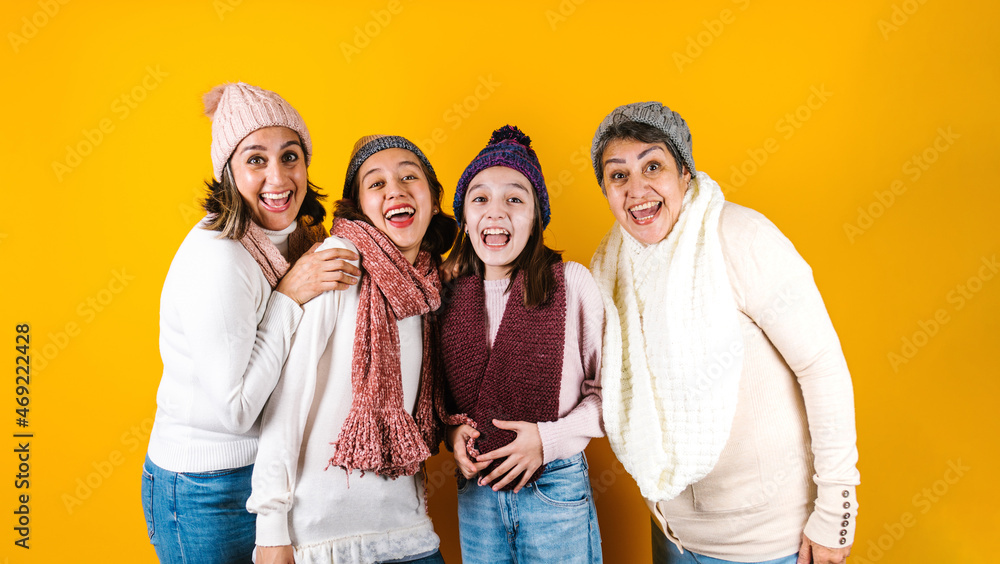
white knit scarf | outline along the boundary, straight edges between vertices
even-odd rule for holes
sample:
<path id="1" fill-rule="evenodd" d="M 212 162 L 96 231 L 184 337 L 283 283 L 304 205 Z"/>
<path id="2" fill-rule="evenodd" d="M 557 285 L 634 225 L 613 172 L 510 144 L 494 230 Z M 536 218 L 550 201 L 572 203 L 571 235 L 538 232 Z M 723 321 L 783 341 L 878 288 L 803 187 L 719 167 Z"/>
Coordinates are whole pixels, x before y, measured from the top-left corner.
<path id="1" fill-rule="evenodd" d="M 607 320 L 602 362 L 603 411 L 606 431 L 614 452 L 637 483 L 643 496 L 654 501 L 670 500 L 711 471 L 727 441 L 734 417 L 742 365 L 743 347 L 736 307 L 721 248 L 719 224 L 724 197 L 719 185 L 703 172 L 698 172 L 685 193 L 679 218 L 666 238 L 646 247 L 615 224 L 596 250 L 591 267 L 604 298 Z"/>

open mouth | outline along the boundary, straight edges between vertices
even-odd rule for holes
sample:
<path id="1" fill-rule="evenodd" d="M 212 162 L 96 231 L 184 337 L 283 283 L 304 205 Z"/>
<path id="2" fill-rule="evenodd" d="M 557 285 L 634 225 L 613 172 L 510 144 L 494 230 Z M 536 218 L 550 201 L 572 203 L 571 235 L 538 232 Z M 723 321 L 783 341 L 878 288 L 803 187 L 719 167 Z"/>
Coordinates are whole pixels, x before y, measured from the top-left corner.
<path id="1" fill-rule="evenodd" d="M 282 212 L 288 209 L 291 202 L 292 190 L 288 190 L 283 192 L 267 193 L 261 193 L 259 197 L 261 204 L 267 211 L 274 212 Z"/>
<path id="2" fill-rule="evenodd" d="M 647 202 L 633 207 L 628 210 L 635 222 L 639 224 L 646 224 L 652 222 L 658 214 L 662 206 L 662 202 Z"/>
<path id="3" fill-rule="evenodd" d="M 416 209 L 408 205 L 402 205 L 400 206 L 394 207 L 386 211 L 384 217 L 388 224 L 398 228 L 404 228 L 412 224 Z"/>
<path id="4" fill-rule="evenodd" d="M 481 236 L 484 243 L 487 247 L 494 248 L 503 248 L 510 240 L 510 233 L 506 229 L 500 228 L 488 228 L 483 231 Z"/>

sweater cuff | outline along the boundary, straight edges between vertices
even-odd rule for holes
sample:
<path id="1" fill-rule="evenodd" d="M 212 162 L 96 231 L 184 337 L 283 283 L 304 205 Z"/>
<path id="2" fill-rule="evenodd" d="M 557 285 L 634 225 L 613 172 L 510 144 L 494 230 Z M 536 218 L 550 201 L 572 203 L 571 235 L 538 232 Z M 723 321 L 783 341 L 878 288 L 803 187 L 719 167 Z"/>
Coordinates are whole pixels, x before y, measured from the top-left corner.
<path id="1" fill-rule="evenodd" d="M 590 438 L 580 436 L 579 431 L 566 423 L 564 418 L 554 421 L 537 423 L 543 451 L 543 464 L 547 464 L 555 460 L 567 458 L 583 451 L 589 442 Z"/>
<path id="2" fill-rule="evenodd" d="M 269 547 L 291 545 L 288 523 L 288 513 L 280 511 L 276 511 L 263 514 L 258 514 L 256 521 L 256 545 Z"/>
<path id="3" fill-rule="evenodd" d="M 291 335 L 296 329 L 303 315 L 303 308 L 296 303 L 293 299 L 282 293 L 277 291 L 273 291 L 270 295 L 266 309 L 260 325 L 265 328 L 272 329 L 287 330 L 286 335 Z"/>
<path id="4" fill-rule="evenodd" d="M 818 494 L 814 509 L 808 520 L 804 530 L 805 535 L 814 542 L 830 548 L 842 548 L 852 545 L 854 541 L 858 506 L 855 486 L 832 485 L 828 486 L 818 486 Z"/>

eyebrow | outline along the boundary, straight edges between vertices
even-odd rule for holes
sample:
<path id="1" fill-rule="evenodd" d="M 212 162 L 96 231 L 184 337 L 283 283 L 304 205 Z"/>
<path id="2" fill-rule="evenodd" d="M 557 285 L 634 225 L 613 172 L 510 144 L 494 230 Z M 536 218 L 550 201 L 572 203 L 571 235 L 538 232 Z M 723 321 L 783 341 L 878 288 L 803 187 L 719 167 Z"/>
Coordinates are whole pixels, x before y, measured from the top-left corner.
<path id="1" fill-rule="evenodd" d="M 506 186 L 519 188 L 526 192 L 530 192 L 530 190 L 521 184 L 516 182 L 513 182 L 504 184 L 500 186 Z M 484 188 L 488 186 L 487 184 L 483 183 L 479 183 L 471 186 L 466 190 L 471 191 L 480 188 Z"/>
<path id="2" fill-rule="evenodd" d="M 642 159 L 652 151 L 657 149 L 663 151 L 662 147 L 655 145 L 650 147 L 638 154 L 637 159 Z M 625 164 L 625 160 L 621 158 L 610 158 L 604 161 L 605 166 L 610 163 Z"/>
<path id="3" fill-rule="evenodd" d="M 382 170 L 381 168 L 373 168 L 363 174 L 361 178 L 362 180 L 370 174 Z M 411 161 L 402 161 L 398 164 L 403 165 L 411 165 L 420 168 L 420 166 L 418 163 Z"/>
<path id="4" fill-rule="evenodd" d="M 651 152 L 655 150 L 660 150 L 662 153 L 663 149 L 663 148 L 658 145 L 653 145 L 640 153 L 636 158 L 641 159 L 647 155 Z"/>
<path id="5" fill-rule="evenodd" d="M 251 145 L 244 148 L 241 152 L 244 152 L 252 150 L 265 151 L 268 149 L 262 145 Z M 301 149 L 301 143 L 297 140 L 289 140 L 280 146 L 279 149 L 280 150 L 292 145 L 298 145 Z"/>

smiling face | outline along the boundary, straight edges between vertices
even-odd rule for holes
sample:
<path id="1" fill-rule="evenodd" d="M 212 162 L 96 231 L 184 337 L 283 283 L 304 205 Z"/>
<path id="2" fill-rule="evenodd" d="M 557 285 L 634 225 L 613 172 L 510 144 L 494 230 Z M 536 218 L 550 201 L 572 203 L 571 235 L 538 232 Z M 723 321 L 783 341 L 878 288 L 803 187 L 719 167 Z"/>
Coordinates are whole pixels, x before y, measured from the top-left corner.
<path id="1" fill-rule="evenodd" d="M 378 229 L 388 236 L 410 263 L 415 263 L 422 241 L 433 216 L 437 212 L 427 176 L 414 153 L 404 149 L 390 148 L 376 153 L 367 159 L 358 170 L 359 186 L 358 196 L 360 209 Z"/>
<path id="2" fill-rule="evenodd" d="M 304 153 L 299 135 L 287 127 L 275 126 L 256 130 L 241 141 L 230 158 L 230 166 L 238 191 L 252 211 L 255 222 L 265 229 L 279 231 L 288 227 L 296 219 L 307 191 L 308 183 Z"/>
<path id="3" fill-rule="evenodd" d="M 525 248 L 535 223 L 536 205 L 533 187 L 529 180 L 518 171 L 504 167 L 491 167 L 480 172 L 471 180 L 465 196 L 463 214 L 466 232 L 477 255 L 484 263 L 484 279 L 491 280 L 508 277 L 512 264 Z"/>
<path id="4" fill-rule="evenodd" d="M 603 183 L 611 211 L 620 225 L 637 240 L 646 245 L 657 243 L 667 236 L 678 219 L 683 199 L 691 178 L 690 172 L 680 173 L 677 164 L 664 143 L 650 143 L 629 139 L 617 139 L 608 143 L 601 158 L 604 166 Z"/>

